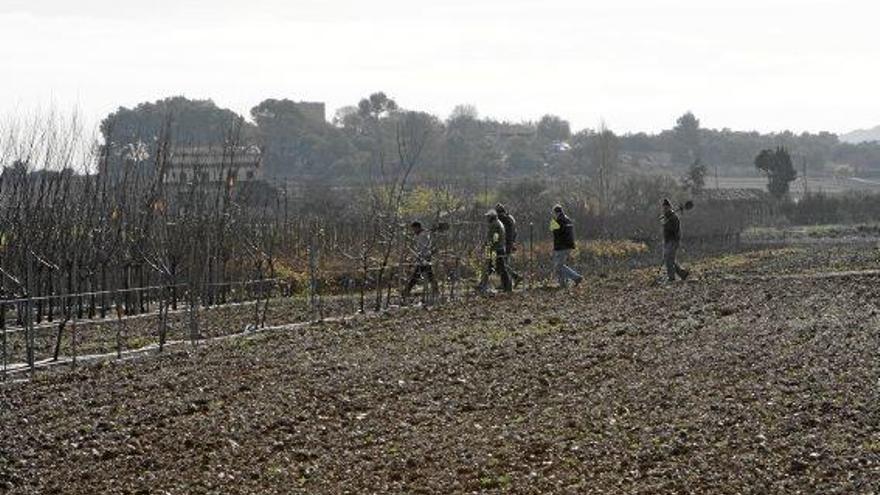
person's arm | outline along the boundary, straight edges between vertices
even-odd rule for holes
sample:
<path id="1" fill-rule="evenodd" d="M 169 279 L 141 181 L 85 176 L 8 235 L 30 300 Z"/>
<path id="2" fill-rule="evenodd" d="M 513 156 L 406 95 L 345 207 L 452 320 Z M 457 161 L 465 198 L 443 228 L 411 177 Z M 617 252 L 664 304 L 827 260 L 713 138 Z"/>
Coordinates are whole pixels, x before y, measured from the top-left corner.
<path id="1" fill-rule="evenodd" d="M 433 242 L 433 237 L 429 233 L 427 237 L 427 253 L 429 257 L 433 257 L 437 250 L 436 247 Z"/>
<path id="2" fill-rule="evenodd" d="M 418 258 L 421 252 L 422 236 L 424 234 L 417 234 L 413 236 L 412 240 L 409 244 L 409 248 L 411 253 L 417 258 Z"/>
<path id="3" fill-rule="evenodd" d="M 501 226 L 500 221 L 494 225 L 493 234 L 491 238 L 491 246 L 496 249 L 499 245 L 505 241 L 504 237 L 505 235 L 504 228 Z"/>
<path id="4" fill-rule="evenodd" d="M 415 240 L 415 251 L 417 258 L 421 260 L 424 254 L 425 250 L 425 233 L 420 233 Z"/>

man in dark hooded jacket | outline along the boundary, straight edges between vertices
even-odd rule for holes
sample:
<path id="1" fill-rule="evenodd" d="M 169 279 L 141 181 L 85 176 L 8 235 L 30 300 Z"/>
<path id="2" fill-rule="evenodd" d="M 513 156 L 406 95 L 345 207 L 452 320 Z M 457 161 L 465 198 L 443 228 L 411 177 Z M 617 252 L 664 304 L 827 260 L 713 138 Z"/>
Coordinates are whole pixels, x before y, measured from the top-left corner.
<path id="1" fill-rule="evenodd" d="M 498 215 L 499 221 L 503 224 L 505 231 L 505 242 L 506 262 L 507 270 L 513 281 L 513 286 L 518 286 L 522 280 L 522 276 L 512 268 L 512 260 L 513 254 L 516 250 L 516 242 L 517 236 L 516 221 L 512 214 L 508 213 L 506 206 L 498 202 L 495 209 Z"/>
<path id="2" fill-rule="evenodd" d="M 663 256 L 669 282 L 674 282 L 677 276 L 684 280 L 689 276 L 689 272 L 677 264 L 676 257 L 681 239 L 681 230 L 680 219 L 673 209 L 671 202 L 667 199 L 663 199 L 662 204 L 662 212 L 661 221 L 663 225 Z"/>

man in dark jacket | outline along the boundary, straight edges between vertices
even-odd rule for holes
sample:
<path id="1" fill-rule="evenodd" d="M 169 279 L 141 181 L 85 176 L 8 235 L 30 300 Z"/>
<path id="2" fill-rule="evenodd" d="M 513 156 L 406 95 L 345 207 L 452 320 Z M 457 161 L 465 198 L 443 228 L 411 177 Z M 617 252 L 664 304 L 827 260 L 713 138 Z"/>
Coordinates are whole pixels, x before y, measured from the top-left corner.
<path id="1" fill-rule="evenodd" d="M 663 252 L 664 263 L 667 271 L 667 277 L 670 282 L 674 282 L 676 275 L 685 281 L 689 275 L 689 272 L 678 265 L 676 261 L 677 251 L 679 247 L 681 239 L 681 232 L 680 219 L 673 209 L 671 202 L 667 199 L 663 199 L 662 204 L 662 212 L 661 221 L 663 225 L 663 239 L 664 243 Z"/>
<path id="2" fill-rule="evenodd" d="M 550 223 L 550 229 L 553 235 L 553 243 L 554 247 L 553 258 L 554 271 L 560 286 L 564 288 L 568 286 L 568 281 L 574 281 L 575 285 L 579 285 L 583 279 L 581 275 L 566 264 L 570 253 L 575 248 L 574 231 L 573 222 L 564 212 L 562 206 L 557 204 L 553 209 L 553 216 Z"/>
<path id="3" fill-rule="evenodd" d="M 495 209 L 498 215 L 499 221 L 503 224 L 505 231 L 505 241 L 506 263 L 508 272 L 513 281 L 514 287 L 519 285 L 523 277 L 512 268 L 512 260 L 513 254 L 516 250 L 516 242 L 517 234 L 515 218 L 509 213 L 503 204 L 498 203 Z"/>
<path id="4" fill-rule="evenodd" d="M 512 292 L 512 284 L 506 264 L 506 255 L 505 244 L 506 236 L 504 227 L 500 220 L 495 210 L 489 210 L 486 214 L 488 225 L 488 235 L 486 246 L 489 256 L 487 266 L 482 275 L 479 287 L 480 292 L 489 292 L 489 277 L 492 272 L 497 272 L 501 279 L 504 292 Z M 494 253 L 494 262 L 491 258 Z"/>

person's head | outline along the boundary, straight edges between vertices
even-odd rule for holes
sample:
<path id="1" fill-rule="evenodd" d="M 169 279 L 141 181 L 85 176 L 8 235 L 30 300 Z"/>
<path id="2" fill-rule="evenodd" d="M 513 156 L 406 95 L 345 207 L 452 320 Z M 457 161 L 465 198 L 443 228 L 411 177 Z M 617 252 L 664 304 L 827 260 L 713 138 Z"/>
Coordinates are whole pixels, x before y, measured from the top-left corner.
<path id="1" fill-rule="evenodd" d="M 563 207 L 559 204 L 557 204 L 553 207 L 552 211 L 554 215 L 558 216 L 564 213 Z"/>
<path id="2" fill-rule="evenodd" d="M 410 225 L 412 231 L 416 234 L 417 234 L 421 233 L 423 229 L 422 225 L 420 221 L 413 221 Z"/>
<path id="3" fill-rule="evenodd" d="M 495 207 L 496 212 L 500 215 L 505 214 L 506 212 L 506 207 L 501 203 L 497 203 Z"/>
<path id="4" fill-rule="evenodd" d="M 494 209 L 490 209 L 485 213 L 485 217 L 486 217 L 488 222 L 493 222 L 498 219 L 498 214 L 496 210 Z"/>
<path id="5" fill-rule="evenodd" d="M 672 205 L 668 198 L 664 198 L 661 203 L 662 209 L 664 213 L 668 213 L 672 211 Z"/>

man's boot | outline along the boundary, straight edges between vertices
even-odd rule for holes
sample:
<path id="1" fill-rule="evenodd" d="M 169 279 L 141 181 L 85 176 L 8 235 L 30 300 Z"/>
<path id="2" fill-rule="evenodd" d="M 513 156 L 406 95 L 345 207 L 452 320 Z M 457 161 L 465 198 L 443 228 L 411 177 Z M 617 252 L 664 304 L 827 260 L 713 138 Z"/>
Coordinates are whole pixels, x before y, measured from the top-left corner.
<path id="1" fill-rule="evenodd" d="M 523 280 L 523 276 L 518 273 L 513 273 L 512 275 L 513 283 L 513 287 L 514 289 L 518 288 L 521 283 Z"/>

